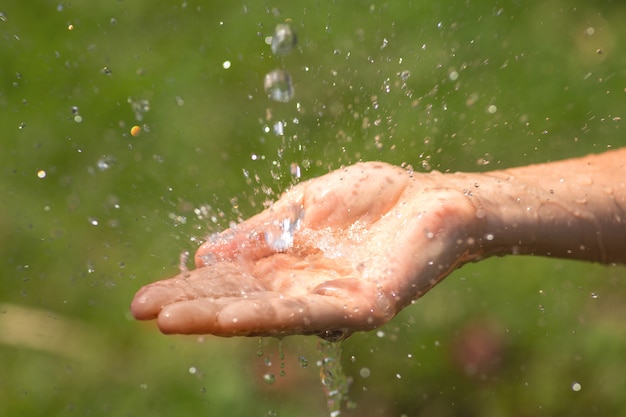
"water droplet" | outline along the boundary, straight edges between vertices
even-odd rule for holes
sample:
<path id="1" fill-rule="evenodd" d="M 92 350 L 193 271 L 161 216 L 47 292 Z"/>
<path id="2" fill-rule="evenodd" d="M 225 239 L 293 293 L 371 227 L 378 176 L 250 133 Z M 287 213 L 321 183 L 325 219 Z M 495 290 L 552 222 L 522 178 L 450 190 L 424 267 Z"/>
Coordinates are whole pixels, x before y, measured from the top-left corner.
<path id="1" fill-rule="evenodd" d="M 307 368 L 308 366 L 308 359 L 306 357 L 302 356 L 300 356 L 299 359 L 299 363 L 302 368 Z"/>
<path id="2" fill-rule="evenodd" d="M 297 43 L 297 36 L 291 25 L 288 23 L 282 23 L 284 24 L 279 24 L 275 27 L 274 34 L 271 40 L 271 49 L 273 54 L 277 56 L 283 56 L 289 54 L 296 47 Z"/>
<path id="3" fill-rule="evenodd" d="M 116 159 L 114 157 L 105 155 L 104 156 L 100 158 L 97 162 L 97 166 L 100 171 L 105 171 L 109 169 L 116 163 Z"/>
<path id="4" fill-rule="evenodd" d="M 301 178 L 301 170 L 300 166 L 296 163 L 295 162 L 290 164 L 290 173 L 293 178 L 297 179 Z"/>
<path id="5" fill-rule="evenodd" d="M 267 373 L 263 375 L 263 378 L 264 382 L 270 385 L 274 383 L 276 379 L 275 375 L 272 373 Z"/>
<path id="6" fill-rule="evenodd" d="M 591 296 L 593 299 L 597 299 L 598 298 L 598 294 L 594 292 L 591 292 Z"/>
<path id="7" fill-rule="evenodd" d="M 490 164 L 493 157 L 490 153 L 485 153 L 485 155 L 484 156 L 477 159 L 476 164 L 479 166 L 485 166 Z"/>
<path id="8" fill-rule="evenodd" d="M 360 369 L 359 374 L 362 378 L 368 378 L 371 374 L 370 368 L 364 367 Z"/>
<path id="9" fill-rule="evenodd" d="M 99 221 L 97 219 L 93 218 L 89 218 L 89 223 L 94 226 L 98 226 L 99 225 Z"/>
<path id="10" fill-rule="evenodd" d="M 284 136 L 284 130 L 285 124 L 283 121 L 279 121 L 275 123 L 273 127 L 274 133 L 277 136 Z"/>
<path id="11" fill-rule="evenodd" d="M 222 63 L 223 70 L 224 69 L 230 69 L 231 67 L 231 61 L 227 60 Z"/>
<path id="12" fill-rule="evenodd" d="M 294 97 L 294 89 L 290 75 L 285 70 L 273 70 L 265 75 L 264 82 L 264 88 L 270 99 L 280 102 L 288 102 Z"/>
<path id="13" fill-rule="evenodd" d="M 150 110 L 150 104 L 148 100 L 143 99 L 139 100 L 135 100 L 129 97 L 127 101 L 130 105 L 135 115 L 135 119 L 140 122 L 143 121 L 143 115 Z"/>
<path id="14" fill-rule="evenodd" d="M 574 382 L 571 387 L 572 390 L 576 392 L 580 391 L 582 388 L 581 384 L 578 382 Z"/>
<path id="15" fill-rule="evenodd" d="M 197 372 L 197 368 L 193 366 L 191 366 L 188 371 L 189 371 L 190 374 L 196 374 Z"/>
<path id="16" fill-rule="evenodd" d="M 41 179 L 45 178 L 47 174 L 45 170 L 39 170 L 37 173 L 37 177 Z"/>
<path id="17" fill-rule="evenodd" d="M 182 250 L 179 256 L 179 271 L 182 273 L 189 272 L 188 266 L 187 265 L 190 255 L 189 251 L 184 250 L 183 252 Z"/>
<path id="18" fill-rule="evenodd" d="M 406 82 L 410 76 L 411 75 L 410 71 L 406 70 L 402 70 L 398 75 L 404 83 L 405 82 Z"/>

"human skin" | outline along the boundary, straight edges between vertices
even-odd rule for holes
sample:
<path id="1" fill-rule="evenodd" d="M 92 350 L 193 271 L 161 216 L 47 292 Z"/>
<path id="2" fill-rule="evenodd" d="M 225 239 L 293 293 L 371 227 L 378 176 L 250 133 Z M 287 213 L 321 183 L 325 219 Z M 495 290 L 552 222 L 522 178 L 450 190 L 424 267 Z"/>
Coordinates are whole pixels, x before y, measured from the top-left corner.
<path id="1" fill-rule="evenodd" d="M 417 173 L 380 162 L 359 163 L 294 186 L 268 209 L 230 229 L 210 237 L 195 254 L 196 269 L 146 286 L 139 290 L 131 305 L 132 314 L 139 320 L 156 319 L 161 332 L 229 336 L 315 334 L 335 341 L 357 331 L 373 329 L 387 322 L 402 309 L 424 294 L 454 270 L 468 262 L 506 254 L 550 256 L 609 264 L 626 262 L 626 152 L 625 148 L 580 158 L 483 173 Z M 272 245 L 273 237 L 281 234 L 281 227 L 289 232 L 286 240 Z"/>

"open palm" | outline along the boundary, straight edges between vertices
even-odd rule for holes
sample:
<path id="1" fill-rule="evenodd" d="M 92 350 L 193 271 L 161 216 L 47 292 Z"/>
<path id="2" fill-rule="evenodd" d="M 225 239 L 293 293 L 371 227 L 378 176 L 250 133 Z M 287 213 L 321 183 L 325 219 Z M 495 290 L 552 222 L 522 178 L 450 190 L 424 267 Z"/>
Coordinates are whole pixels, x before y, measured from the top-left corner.
<path id="1" fill-rule="evenodd" d="M 467 244 L 475 208 L 459 191 L 446 187 L 445 174 L 414 174 L 387 164 L 372 162 L 357 164 L 300 184 L 288 191 L 269 209 L 218 235 L 212 236 L 198 250 L 195 257 L 197 269 L 145 286 L 136 295 L 130 307 L 134 316 L 141 320 L 157 319 L 159 328 L 165 333 L 212 334 L 220 336 L 314 334 L 330 339 L 340 339 L 355 331 L 372 329 L 385 323 L 404 307 L 430 289 L 453 269 L 468 260 Z"/>

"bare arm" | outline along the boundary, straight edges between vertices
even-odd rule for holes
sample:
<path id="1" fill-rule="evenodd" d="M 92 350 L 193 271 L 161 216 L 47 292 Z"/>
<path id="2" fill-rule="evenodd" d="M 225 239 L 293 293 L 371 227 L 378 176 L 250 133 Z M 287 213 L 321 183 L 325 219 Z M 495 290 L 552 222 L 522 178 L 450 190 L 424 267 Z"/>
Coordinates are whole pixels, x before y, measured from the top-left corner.
<path id="1" fill-rule="evenodd" d="M 528 254 L 558 257 L 606 263 L 626 263 L 626 148 L 581 158 L 492 172 L 475 176 L 468 174 L 455 174 L 453 181 L 464 189 L 477 209 L 478 218 L 483 215 L 483 234 L 477 237 L 476 244 L 472 250 L 475 254 Z"/>
<path id="2" fill-rule="evenodd" d="M 418 174 L 382 163 L 360 163 L 300 184 L 287 192 L 271 208 L 220 234 L 211 237 L 196 252 L 196 270 L 184 272 L 173 278 L 152 283 L 138 291 L 130 307 L 134 316 L 141 320 L 155 319 L 164 333 L 202 333 L 229 336 L 316 334 L 326 338 L 342 338 L 355 331 L 372 329 L 385 323 L 413 300 L 420 297 L 456 268 L 491 255 L 514 254 L 534 254 L 609 263 L 626 263 L 626 148 L 593 156 L 486 173 Z"/>

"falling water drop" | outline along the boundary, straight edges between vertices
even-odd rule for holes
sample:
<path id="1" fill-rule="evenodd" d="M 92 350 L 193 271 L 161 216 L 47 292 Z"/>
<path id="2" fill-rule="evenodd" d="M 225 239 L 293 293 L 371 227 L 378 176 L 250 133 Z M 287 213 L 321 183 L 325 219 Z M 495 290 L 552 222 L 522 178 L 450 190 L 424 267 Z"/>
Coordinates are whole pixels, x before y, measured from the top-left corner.
<path id="1" fill-rule="evenodd" d="M 296 47 L 297 41 L 297 36 L 291 25 L 288 23 L 283 23 L 276 26 L 271 42 L 271 49 L 273 54 L 277 56 L 283 56 L 289 54 Z"/>
<path id="2" fill-rule="evenodd" d="M 116 163 L 116 159 L 112 156 L 103 155 L 97 162 L 97 166 L 100 171 L 105 171 L 109 169 Z"/>
<path id="3" fill-rule="evenodd" d="M 293 178 L 297 179 L 301 178 L 301 170 L 300 166 L 296 163 L 295 162 L 290 164 L 290 173 Z"/>
<path id="4" fill-rule="evenodd" d="M 290 75 L 284 70 L 277 69 L 266 74 L 264 80 L 264 88 L 270 99 L 280 102 L 288 102 L 294 97 L 294 89 Z"/>
<path id="5" fill-rule="evenodd" d="M 302 356 L 300 356 L 299 359 L 299 363 L 302 369 L 303 368 L 307 368 L 308 366 L 308 359 L 306 357 Z"/>
<path id="6" fill-rule="evenodd" d="M 274 383 L 276 379 L 275 375 L 272 373 L 267 373 L 263 375 L 263 381 L 269 385 L 270 385 Z"/>

